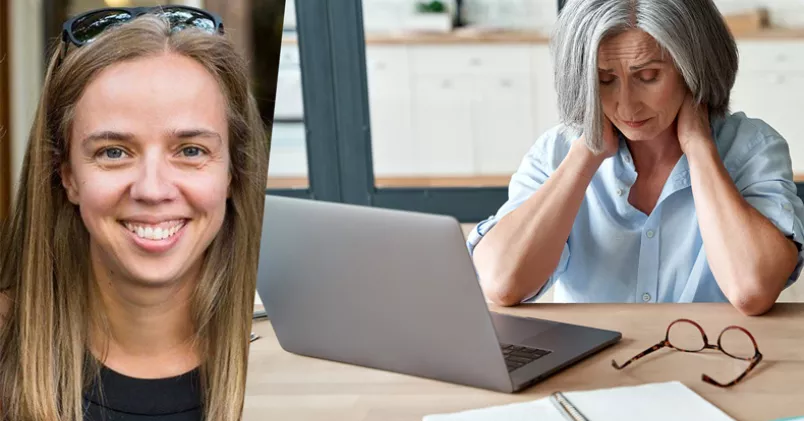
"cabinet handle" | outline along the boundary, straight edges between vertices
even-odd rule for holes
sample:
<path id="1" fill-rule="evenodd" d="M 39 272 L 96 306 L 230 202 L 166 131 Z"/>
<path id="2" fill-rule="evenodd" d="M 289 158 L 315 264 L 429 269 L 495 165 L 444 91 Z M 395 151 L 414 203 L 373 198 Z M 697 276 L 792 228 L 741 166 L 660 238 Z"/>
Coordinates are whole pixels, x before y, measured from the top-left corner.
<path id="1" fill-rule="evenodd" d="M 377 62 L 375 67 L 379 70 L 384 70 L 386 67 L 385 63 L 381 62 Z"/>
<path id="2" fill-rule="evenodd" d="M 477 58 L 473 58 L 470 60 L 470 64 L 473 66 L 480 66 L 482 63 L 481 59 Z"/>
<path id="3" fill-rule="evenodd" d="M 775 74 L 777 75 L 773 75 L 772 79 L 772 83 L 775 84 L 783 84 L 786 80 L 785 76 L 780 74 Z"/>
<path id="4" fill-rule="evenodd" d="M 501 82 L 501 86 L 505 88 L 508 88 L 512 86 L 512 83 L 510 79 L 503 79 Z"/>
<path id="5" fill-rule="evenodd" d="M 786 62 L 787 60 L 787 55 L 783 54 L 778 54 L 777 57 L 777 61 L 780 62 Z"/>
<path id="6" fill-rule="evenodd" d="M 452 85 L 450 81 L 448 80 L 443 80 L 441 86 L 442 84 L 442 88 L 447 89 L 451 88 Z"/>

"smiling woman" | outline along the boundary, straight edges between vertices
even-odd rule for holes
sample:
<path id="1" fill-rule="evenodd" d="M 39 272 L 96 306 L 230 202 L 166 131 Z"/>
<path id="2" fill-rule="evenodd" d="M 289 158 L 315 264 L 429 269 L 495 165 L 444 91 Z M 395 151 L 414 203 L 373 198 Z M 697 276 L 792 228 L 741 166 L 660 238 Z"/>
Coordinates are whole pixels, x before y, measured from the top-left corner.
<path id="1" fill-rule="evenodd" d="M 248 84 L 246 63 L 224 35 L 220 18 L 203 10 L 173 6 L 159 9 L 97 10 L 76 17 L 65 24 L 65 37 L 50 62 L 41 101 L 29 142 L 10 228 L 0 235 L 0 303 L 9 303 L 8 316 L 0 329 L 0 419 L 66 421 L 113 419 L 198 420 L 239 421 L 244 397 L 249 333 L 253 304 L 268 150 L 263 123 Z"/>

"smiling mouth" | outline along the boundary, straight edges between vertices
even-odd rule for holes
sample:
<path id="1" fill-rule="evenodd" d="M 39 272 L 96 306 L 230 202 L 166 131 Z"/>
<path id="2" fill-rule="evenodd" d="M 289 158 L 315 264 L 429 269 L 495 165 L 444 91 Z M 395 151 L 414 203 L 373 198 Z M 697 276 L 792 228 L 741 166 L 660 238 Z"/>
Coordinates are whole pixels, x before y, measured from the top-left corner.
<path id="1" fill-rule="evenodd" d="M 122 224 L 126 229 L 142 239 L 154 241 L 159 241 L 171 238 L 185 226 L 188 221 L 184 219 L 176 220 L 167 221 L 157 224 L 146 224 L 134 222 L 129 222 L 121 221 Z"/>
<path id="2" fill-rule="evenodd" d="M 624 121 L 624 123 L 630 127 L 635 128 L 640 127 L 650 120 L 650 119 L 651 118 L 639 121 Z"/>

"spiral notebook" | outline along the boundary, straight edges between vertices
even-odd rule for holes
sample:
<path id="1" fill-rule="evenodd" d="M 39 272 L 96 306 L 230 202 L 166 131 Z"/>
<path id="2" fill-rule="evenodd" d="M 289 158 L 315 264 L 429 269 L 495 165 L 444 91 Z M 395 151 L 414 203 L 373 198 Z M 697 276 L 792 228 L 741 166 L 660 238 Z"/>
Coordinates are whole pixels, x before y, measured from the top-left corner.
<path id="1" fill-rule="evenodd" d="M 589 391 L 563 392 L 563 396 L 589 421 L 672 421 L 683 420 L 736 421 L 680 382 L 676 381 Z M 537 400 L 447 414 L 437 414 L 425 416 L 422 421 L 482 421 L 495 420 L 518 421 L 566 421 L 571 418 L 563 414 L 548 397 Z"/>

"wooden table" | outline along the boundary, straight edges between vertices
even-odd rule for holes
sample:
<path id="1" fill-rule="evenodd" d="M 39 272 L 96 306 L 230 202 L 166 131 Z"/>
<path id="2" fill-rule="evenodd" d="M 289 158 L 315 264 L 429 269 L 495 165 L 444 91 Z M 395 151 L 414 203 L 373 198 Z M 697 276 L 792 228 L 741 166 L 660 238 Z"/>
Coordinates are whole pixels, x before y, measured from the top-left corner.
<path id="1" fill-rule="evenodd" d="M 678 380 L 737 420 L 771 420 L 783 417 L 804 415 L 804 304 L 780 303 L 769 313 L 760 317 L 744 317 L 727 304 L 540 304 L 508 308 L 489 307 L 496 311 L 555 320 L 621 331 L 624 337 L 619 343 L 520 393 L 511 395 L 294 355 L 281 350 L 269 321 L 256 321 L 252 329 L 263 337 L 252 343 L 244 417 L 245 421 L 278 420 L 420 420 L 426 414 L 445 413 L 541 398 L 553 391 L 584 390 Z M 747 328 L 756 338 L 764 360 L 743 382 L 729 389 L 717 388 L 701 381 L 701 374 L 705 373 L 720 381 L 729 381 L 745 369 L 748 363 L 732 359 L 716 351 L 691 354 L 664 349 L 642 359 L 622 371 L 614 370 L 610 364 L 612 357 L 622 362 L 663 339 L 668 322 L 681 317 L 693 319 L 701 324 L 713 342 L 725 326 L 736 324 Z"/>

